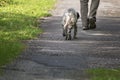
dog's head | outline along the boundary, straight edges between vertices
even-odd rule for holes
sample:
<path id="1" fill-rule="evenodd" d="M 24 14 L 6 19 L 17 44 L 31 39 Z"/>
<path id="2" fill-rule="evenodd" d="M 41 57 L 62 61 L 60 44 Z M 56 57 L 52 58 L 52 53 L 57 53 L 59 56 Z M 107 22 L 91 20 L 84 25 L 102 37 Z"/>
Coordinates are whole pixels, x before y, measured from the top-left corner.
<path id="1" fill-rule="evenodd" d="M 67 10 L 67 13 L 75 14 L 73 15 L 78 17 L 77 18 L 78 20 L 80 16 L 78 12 L 76 11 L 74 10 L 76 9 L 70 8 Z"/>

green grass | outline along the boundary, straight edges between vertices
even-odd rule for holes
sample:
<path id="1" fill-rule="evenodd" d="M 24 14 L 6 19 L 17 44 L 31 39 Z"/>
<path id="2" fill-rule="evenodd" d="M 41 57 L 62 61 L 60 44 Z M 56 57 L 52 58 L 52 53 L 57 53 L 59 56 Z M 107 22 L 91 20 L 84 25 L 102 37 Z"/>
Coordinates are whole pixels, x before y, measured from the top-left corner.
<path id="1" fill-rule="evenodd" d="M 5 6 L 11 4 L 12 4 L 13 0 L 0 0 L 0 6 Z"/>
<path id="2" fill-rule="evenodd" d="M 51 14 L 48 11 L 53 8 L 55 1 L 56 0 L 9 0 L 13 2 L 11 3 L 0 7 L 0 66 L 5 64 L 9 62 L 19 55 L 24 48 L 25 45 L 21 43 L 22 40 L 26 40 L 36 38 L 37 35 L 41 33 L 42 33 L 42 31 L 38 26 L 38 19 L 41 17 L 45 16 L 49 16 Z"/>
<path id="3" fill-rule="evenodd" d="M 93 70 L 88 70 L 88 72 L 90 76 L 91 79 L 89 80 L 120 80 L 120 69 L 91 69 Z"/>
<path id="4" fill-rule="evenodd" d="M 1 41 L 0 44 L 1 45 L 3 46 L 0 46 L 0 54 L 1 52 L 0 57 L 0 66 L 5 64 L 9 62 L 14 58 L 17 58 L 15 57 L 19 54 L 17 53 L 20 53 L 21 50 L 24 49 L 23 44 L 19 43 L 21 42 L 15 41 Z M 8 51 L 9 51 L 9 52 L 8 53 Z M 3 55 L 3 53 L 4 53 L 4 54 Z"/>

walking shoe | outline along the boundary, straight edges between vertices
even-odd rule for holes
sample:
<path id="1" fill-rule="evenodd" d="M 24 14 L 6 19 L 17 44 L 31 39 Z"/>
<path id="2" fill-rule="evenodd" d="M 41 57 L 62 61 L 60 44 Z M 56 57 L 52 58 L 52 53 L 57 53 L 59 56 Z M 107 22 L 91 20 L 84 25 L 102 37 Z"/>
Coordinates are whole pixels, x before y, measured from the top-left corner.
<path id="1" fill-rule="evenodd" d="M 89 28 L 91 29 L 95 29 L 96 28 L 96 24 L 95 21 L 96 23 L 96 18 L 89 18 Z"/>
<path id="2" fill-rule="evenodd" d="M 83 30 L 89 30 L 89 29 L 88 25 L 87 27 L 83 27 Z"/>
<path id="3" fill-rule="evenodd" d="M 87 19 L 87 25 L 85 26 L 83 26 L 83 30 L 89 30 L 90 29 L 89 26 L 89 19 Z"/>

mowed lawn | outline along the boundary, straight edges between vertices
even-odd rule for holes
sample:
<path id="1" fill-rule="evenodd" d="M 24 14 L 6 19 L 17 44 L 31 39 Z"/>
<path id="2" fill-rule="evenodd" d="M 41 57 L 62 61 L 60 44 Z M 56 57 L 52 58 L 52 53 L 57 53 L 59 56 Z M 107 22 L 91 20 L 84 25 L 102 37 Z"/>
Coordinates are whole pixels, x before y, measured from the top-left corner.
<path id="1" fill-rule="evenodd" d="M 0 66 L 4 65 L 10 62 L 16 58 L 26 47 L 26 45 L 21 42 L 24 40 L 26 40 L 36 38 L 38 34 L 39 34 L 43 31 L 38 27 L 38 19 L 41 17 L 46 16 L 50 16 L 50 15 L 48 11 L 52 9 L 53 8 L 56 1 L 57 0 L 1 0 L 0 3 Z"/>

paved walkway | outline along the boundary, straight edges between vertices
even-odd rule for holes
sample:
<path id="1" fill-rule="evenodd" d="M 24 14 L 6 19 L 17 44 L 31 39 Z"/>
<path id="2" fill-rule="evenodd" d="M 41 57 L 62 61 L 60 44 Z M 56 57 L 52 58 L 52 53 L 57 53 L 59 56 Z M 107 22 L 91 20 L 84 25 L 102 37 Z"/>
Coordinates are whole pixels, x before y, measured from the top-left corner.
<path id="1" fill-rule="evenodd" d="M 102 68 L 120 68 L 120 20 L 120 15 L 118 14 L 118 10 L 120 9 L 119 5 L 117 6 L 118 5 L 112 2 L 113 1 L 118 1 L 116 0 L 110 0 L 112 1 L 107 0 L 103 0 L 101 1 L 101 5 L 99 9 L 99 11 L 97 23 L 97 28 L 94 30 L 83 31 L 81 26 L 81 22 L 79 19 L 78 26 L 78 36 L 77 34 L 78 39 L 73 40 L 69 41 L 65 41 L 63 37 L 62 38 L 61 19 L 61 14 L 62 16 L 64 10 L 70 7 L 74 7 L 75 9 L 79 11 L 79 0 L 75 0 L 71 2 L 69 1 L 71 0 L 58 0 L 58 3 L 55 10 L 53 11 L 52 12 L 53 16 L 51 17 L 46 18 L 40 22 L 43 23 L 39 26 L 44 30 L 44 33 L 39 35 L 38 39 L 32 40 L 27 41 L 27 45 L 29 46 L 17 60 L 13 62 L 9 65 L 1 67 L 2 70 L 4 70 L 4 74 L 0 77 L 0 80 L 89 80 L 87 75 L 85 74 L 84 70 L 88 69 L 101 67 Z M 109 12 L 114 5 L 115 9 L 115 13 Z M 106 9 L 111 15 L 106 14 Z"/>

